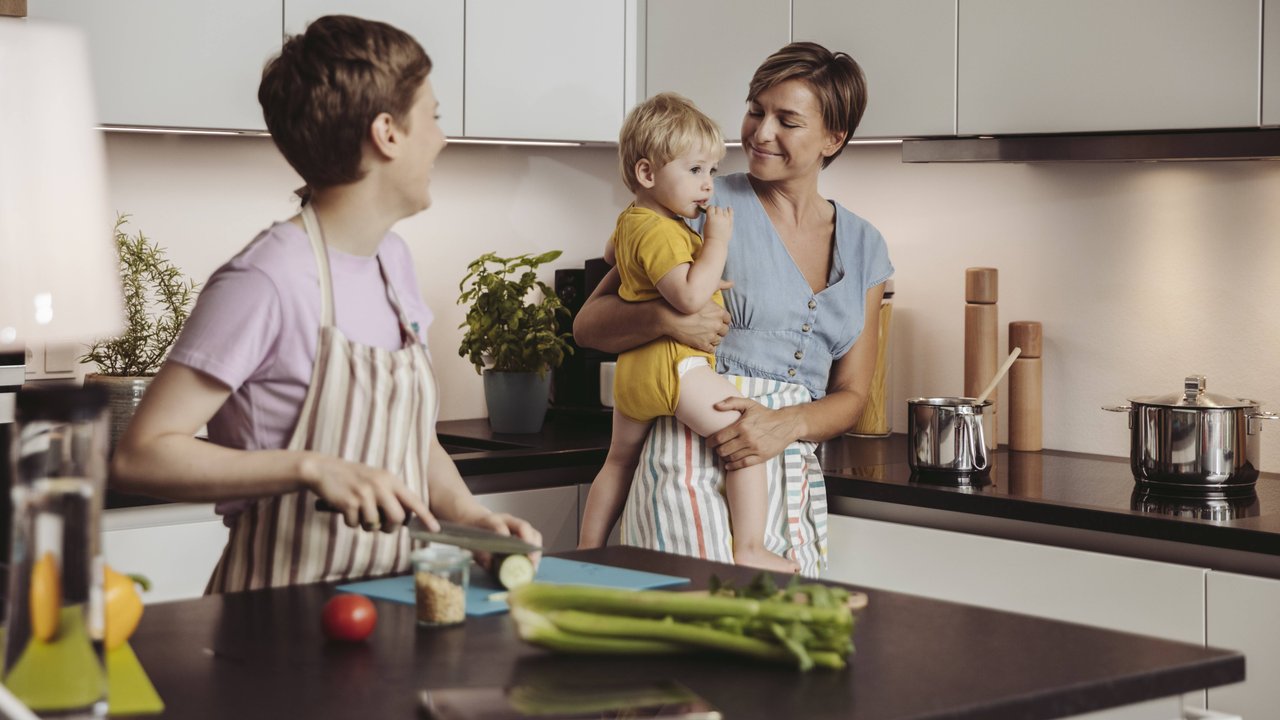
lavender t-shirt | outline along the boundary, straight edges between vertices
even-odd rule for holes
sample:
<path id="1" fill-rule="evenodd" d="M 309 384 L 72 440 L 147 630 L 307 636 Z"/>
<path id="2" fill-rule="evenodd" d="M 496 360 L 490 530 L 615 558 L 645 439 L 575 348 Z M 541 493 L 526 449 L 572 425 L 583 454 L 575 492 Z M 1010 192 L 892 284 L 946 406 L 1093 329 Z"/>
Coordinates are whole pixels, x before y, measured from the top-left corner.
<path id="1" fill-rule="evenodd" d="M 209 439 L 218 444 L 243 450 L 286 448 L 301 411 L 310 382 L 321 320 L 321 294 L 315 257 L 306 233 L 291 222 L 279 222 L 270 227 L 210 277 L 169 357 L 177 362 L 207 374 L 233 390 L 229 398 L 208 422 Z M 422 343 L 433 315 L 422 300 L 408 247 L 401 237 L 389 232 L 379 245 L 376 256 L 356 256 L 328 249 L 337 326 L 351 342 L 397 350 L 402 344 L 398 322 L 379 269 L 379 259 Z"/>

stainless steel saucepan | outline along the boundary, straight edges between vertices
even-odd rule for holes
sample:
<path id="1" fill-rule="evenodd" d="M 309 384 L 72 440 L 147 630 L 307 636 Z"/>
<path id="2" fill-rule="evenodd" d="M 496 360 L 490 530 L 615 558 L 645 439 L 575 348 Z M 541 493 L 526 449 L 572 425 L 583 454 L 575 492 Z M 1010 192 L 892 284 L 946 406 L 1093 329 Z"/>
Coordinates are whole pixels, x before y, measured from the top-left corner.
<path id="1" fill-rule="evenodd" d="M 908 399 L 908 425 L 909 465 L 913 472 L 938 476 L 952 476 L 961 484 L 968 476 L 984 476 L 990 469 L 985 435 L 989 430 L 986 426 L 991 416 L 983 412 L 993 404 L 988 400 L 978 403 L 975 398 L 957 397 L 936 397 Z"/>
<path id="2" fill-rule="evenodd" d="M 1128 413 L 1131 436 L 1130 457 L 1132 471 L 1137 481 L 1159 485 L 1207 489 L 1249 486 L 1257 482 L 1261 421 L 1280 419 L 1276 413 L 1260 411 L 1257 401 L 1207 393 L 1205 376 L 1186 376 L 1183 392 L 1162 396 L 1130 398 L 1128 405 L 1102 407 L 1108 411 Z"/>

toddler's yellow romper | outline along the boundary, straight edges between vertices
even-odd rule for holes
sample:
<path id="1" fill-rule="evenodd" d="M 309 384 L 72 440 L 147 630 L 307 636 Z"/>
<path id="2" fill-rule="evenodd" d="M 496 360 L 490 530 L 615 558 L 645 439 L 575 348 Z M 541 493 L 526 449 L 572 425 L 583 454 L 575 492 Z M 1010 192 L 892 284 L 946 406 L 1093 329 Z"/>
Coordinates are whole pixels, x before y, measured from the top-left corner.
<path id="1" fill-rule="evenodd" d="M 665 217 L 653 211 L 631 205 L 619 215 L 612 239 L 620 282 L 619 296 L 625 301 L 638 302 L 662 298 L 655 284 L 667 273 L 681 264 L 694 262 L 700 254 L 703 242 L 701 236 L 681 221 Z M 664 337 L 621 354 L 617 362 L 614 392 L 616 410 L 636 422 L 647 422 L 657 417 L 673 415 L 679 398 L 678 364 L 684 359 L 703 357 L 714 370 L 715 356 L 684 345 Z M 717 289 L 712 299 L 723 307 L 722 294 Z"/>

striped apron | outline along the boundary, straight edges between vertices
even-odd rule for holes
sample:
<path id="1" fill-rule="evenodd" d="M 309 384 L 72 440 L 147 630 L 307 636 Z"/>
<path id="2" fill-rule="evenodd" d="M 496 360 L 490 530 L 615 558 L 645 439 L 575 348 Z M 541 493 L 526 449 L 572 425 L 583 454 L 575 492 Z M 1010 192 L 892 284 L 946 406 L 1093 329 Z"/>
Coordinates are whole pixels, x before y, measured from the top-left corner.
<path id="1" fill-rule="evenodd" d="M 305 206 L 301 214 L 316 257 L 322 301 L 322 316 L 310 386 L 287 449 L 313 451 L 391 471 L 427 502 L 427 454 L 438 409 L 437 390 L 426 349 L 419 341 L 383 271 L 389 300 L 399 319 L 403 346 L 396 351 L 350 343 L 334 323 L 332 280 L 324 242 L 313 208 Z M 306 490 L 255 500 L 234 519 L 228 543 L 208 585 L 206 593 L 235 591 L 381 575 L 408 570 L 411 547 L 407 529 L 391 534 L 348 528 L 339 512 L 318 512 L 313 506 L 318 496 Z"/>
<path id="2" fill-rule="evenodd" d="M 724 490 L 725 475 L 722 463 L 702 438 L 671 416 L 657 418 L 645 443 L 624 510 L 622 537 L 626 544 L 732 564 L 733 558 L 729 515 Z M 819 576 L 827 567 L 827 509 L 825 479 L 815 453 L 817 444 L 798 440 L 766 463 L 768 483 L 768 509 L 764 539 L 766 549 L 798 562 L 804 575 Z M 803 386 L 774 380 L 725 375 L 747 397 L 772 409 L 811 401 L 809 393 Z"/>

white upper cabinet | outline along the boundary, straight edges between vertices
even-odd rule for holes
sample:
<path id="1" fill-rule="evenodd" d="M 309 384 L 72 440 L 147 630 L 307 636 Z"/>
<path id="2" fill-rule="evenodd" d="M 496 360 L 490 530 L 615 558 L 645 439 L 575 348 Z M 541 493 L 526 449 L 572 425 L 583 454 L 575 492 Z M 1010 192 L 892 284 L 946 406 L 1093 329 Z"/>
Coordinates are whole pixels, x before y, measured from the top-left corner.
<path id="1" fill-rule="evenodd" d="M 958 131 L 960 135 L 1253 127 L 1258 125 L 1260 0 L 959 0 L 958 95 Z"/>
<path id="2" fill-rule="evenodd" d="M 719 124 L 726 140 L 739 140 L 749 82 L 755 70 L 765 58 L 791 41 L 790 0 L 699 0 L 693 3 L 674 0 L 651 0 L 647 4 L 645 47 L 645 97 L 666 91 L 677 92 L 687 97 Z"/>
<path id="3" fill-rule="evenodd" d="M 1280 0 L 1265 0 L 1264 7 L 1262 115 L 1262 125 L 1274 126 L 1280 125 Z"/>
<path id="4" fill-rule="evenodd" d="M 904 137 L 950 135 L 955 134 L 956 0 L 794 0 L 794 40 L 816 42 L 833 51 L 845 51 L 859 63 L 868 81 L 868 106 L 854 137 Z"/>
<path id="5" fill-rule="evenodd" d="M 389 23 L 413 36 L 423 47 L 432 61 L 430 80 L 440 106 L 440 125 L 446 136 L 457 137 L 463 135 L 464 123 L 463 88 L 464 64 L 463 50 L 464 0 L 431 0 L 427 2 L 408 2 L 400 0 L 284 0 L 284 31 L 290 35 L 302 32 L 311 21 L 328 14 L 347 14 Z"/>
<path id="6" fill-rule="evenodd" d="M 635 35 L 634 0 L 468 0 L 466 4 L 465 55 L 465 133 L 467 137 L 615 142 L 628 104 L 626 94 L 629 48 L 634 75 Z"/>
<path id="7" fill-rule="evenodd" d="M 39 0 L 29 5 L 30 17 L 58 20 L 82 27 L 88 34 L 100 123 L 112 125 L 243 130 L 265 130 L 265 124 L 256 97 L 264 63 L 281 48 L 281 0 L 224 0 L 217 2 L 196 2 L 192 0 L 123 0 L 108 2 L 81 0 Z"/>

